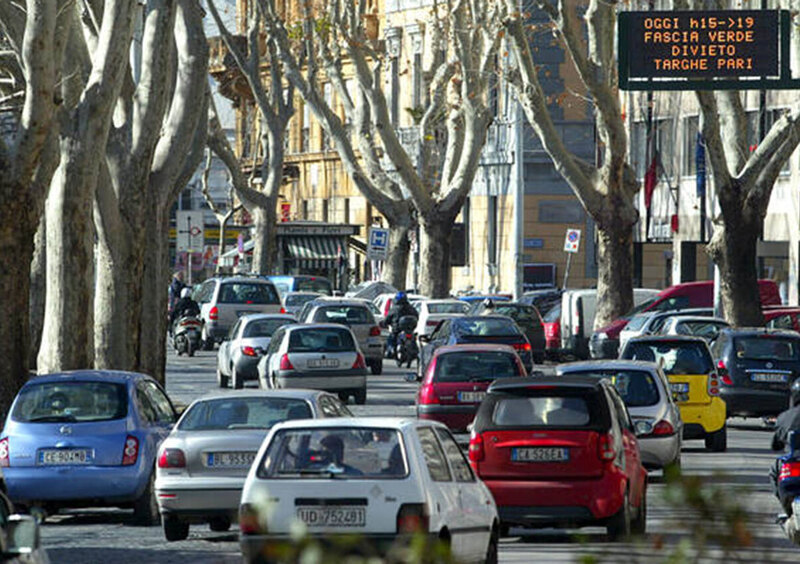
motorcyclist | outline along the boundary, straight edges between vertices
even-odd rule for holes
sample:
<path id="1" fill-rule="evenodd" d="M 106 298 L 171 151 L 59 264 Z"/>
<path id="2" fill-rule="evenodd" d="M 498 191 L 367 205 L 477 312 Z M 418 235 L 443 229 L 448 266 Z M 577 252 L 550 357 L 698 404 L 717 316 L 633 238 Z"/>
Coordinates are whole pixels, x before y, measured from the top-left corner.
<path id="1" fill-rule="evenodd" d="M 176 320 L 186 316 L 200 316 L 200 309 L 198 305 L 191 297 L 191 288 L 186 287 L 181 290 L 180 298 L 174 307 L 170 315 L 170 328 L 172 329 Z"/>
<path id="2" fill-rule="evenodd" d="M 782 450 L 786 445 L 790 431 L 800 431 L 800 378 L 792 384 L 790 394 L 790 407 L 778 415 L 775 426 L 775 429 L 772 441 L 772 450 Z"/>
<path id="3" fill-rule="evenodd" d="M 389 312 L 385 319 L 384 325 L 391 327 L 391 331 L 388 344 L 390 351 L 394 351 L 400 329 L 398 321 L 403 317 L 408 316 L 418 319 L 418 313 L 414 307 L 409 302 L 405 293 L 401 291 L 397 293 Z"/>
<path id="4" fill-rule="evenodd" d="M 182 295 L 182 291 L 187 287 L 183 280 L 183 273 L 179 271 L 173 274 L 172 280 L 169 286 L 169 308 L 170 314 L 174 310 L 177 303 Z"/>
<path id="5" fill-rule="evenodd" d="M 495 305 L 494 301 L 490 298 L 486 298 L 482 303 L 482 307 L 480 315 L 490 315 L 495 313 Z"/>

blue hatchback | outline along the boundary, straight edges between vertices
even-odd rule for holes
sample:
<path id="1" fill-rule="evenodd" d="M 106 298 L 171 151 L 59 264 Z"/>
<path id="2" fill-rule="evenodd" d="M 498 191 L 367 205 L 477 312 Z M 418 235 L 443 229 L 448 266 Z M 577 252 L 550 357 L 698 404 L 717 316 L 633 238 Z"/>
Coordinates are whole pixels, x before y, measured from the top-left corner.
<path id="1" fill-rule="evenodd" d="M 17 504 L 43 507 L 51 513 L 62 507 L 116 506 L 133 508 L 135 521 L 146 525 L 158 523 L 159 516 L 153 488 L 156 453 L 161 442 L 166 437 L 177 418 L 174 408 L 163 389 L 153 378 L 142 374 L 114 371 L 96 371 L 86 370 L 32 377 L 22 388 L 15 399 L 0 437 L 0 466 L 5 477 L 9 497 Z"/>

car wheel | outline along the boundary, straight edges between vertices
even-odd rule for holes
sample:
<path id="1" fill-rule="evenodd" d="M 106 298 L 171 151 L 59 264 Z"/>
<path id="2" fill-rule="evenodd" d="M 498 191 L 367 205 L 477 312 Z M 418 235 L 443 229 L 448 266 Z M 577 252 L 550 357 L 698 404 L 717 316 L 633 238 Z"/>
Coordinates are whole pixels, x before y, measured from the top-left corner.
<path id="1" fill-rule="evenodd" d="M 171 542 L 184 540 L 188 537 L 189 529 L 189 524 L 180 520 L 175 517 L 165 517 L 162 522 L 162 526 L 166 540 Z"/>
<path id="2" fill-rule="evenodd" d="M 367 393 L 366 389 L 361 389 L 354 392 L 355 403 L 358 405 L 364 405 L 366 402 Z"/>
<path id="3" fill-rule="evenodd" d="M 490 537 L 487 547 L 486 555 L 484 560 L 486 564 L 497 564 L 498 560 L 498 532 L 496 528 L 493 528 Z"/>
<path id="4" fill-rule="evenodd" d="M 725 452 L 727 448 L 727 430 L 725 424 L 721 429 L 706 436 L 705 439 L 705 445 L 707 449 L 713 452 Z"/>
<path id="5" fill-rule="evenodd" d="M 160 520 L 160 515 L 155 494 L 154 484 L 155 474 L 154 469 L 150 474 L 146 488 L 139 498 L 134 501 L 133 508 L 133 520 L 135 524 L 142 526 L 153 526 L 158 524 Z"/>
<path id="6" fill-rule="evenodd" d="M 646 505 L 646 489 L 642 495 L 641 503 L 637 511 L 636 519 L 631 522 L 631 532 L 636 535 L 644 535 L 646 531 L 647 503 Z"/>
<path id="7" fill-rule="evenodd" d="M 339 399 L 342 403 L 347 404 L 349 399 L 349 394 L 346 392 L 338 392 L 338 395 L 337 393 Z"/>
<path id="8" fill-rule="evenodd" d="M 211 531 L 216 532 L 225 532 L 229 530 L 231 525 L 231 521 L 226 517 L 218 517 L 210 520 L 209 525 Z"/>
<path id="9" fill-rule="evenodd" d="M 218 386 L 221 388 L 226 388 L 229 386 L 228 377 L 222 374 L 220 369 L 218 367 L 217 369 L 217 378 Z"/>
<path id="10" fill-rule="evenodd" d="M 232 387 L 235 389 L 243 389 L 243 379 L 234 366 L 231 369 L 231 375 Z"/>
<path id="11" fill-rule="evenodd" d="M 380 360 L 372 361 L 370 365 L 371 374 L 374 375 L 379 375 L 382 373 L 383 367 L 383 363 L 382 359 Z"/>
<path id="12" fill-rule="evenodd" d="M 623 540 L 629 537 L 631 532 L 631 519 L 628 495 L 626 491 L 622 506 L 618 512 L 610 518 L 607 524 L 607 533 L 610 540 L 615 541 Z"/>

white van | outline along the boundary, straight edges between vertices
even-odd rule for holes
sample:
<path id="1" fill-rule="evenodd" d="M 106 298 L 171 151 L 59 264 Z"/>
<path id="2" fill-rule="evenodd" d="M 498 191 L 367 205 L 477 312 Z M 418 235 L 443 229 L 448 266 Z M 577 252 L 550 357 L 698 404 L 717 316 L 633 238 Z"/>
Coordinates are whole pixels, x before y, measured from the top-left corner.
<path id="1" fill-rule="evenodd" d="M 597 289 L 577 289 L 565 291 L 562 295 L 560 330 L 561 338 L 561 355 L 567 357 L 572 356 L 583 359 L 589 359 L 589 340 L 592 335 L 597 306 Z M 656 296 L 661 290 L 635 288 L 634 293 L 634 307 Z"/>

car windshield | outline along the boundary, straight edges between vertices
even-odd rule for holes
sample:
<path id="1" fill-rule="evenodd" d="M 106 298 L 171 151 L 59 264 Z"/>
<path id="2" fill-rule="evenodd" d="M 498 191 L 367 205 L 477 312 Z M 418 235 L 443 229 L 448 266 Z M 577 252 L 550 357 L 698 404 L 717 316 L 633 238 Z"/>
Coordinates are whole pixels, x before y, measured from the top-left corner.
<path id="1" fill-rule="evenodd" d="M 332 289 L 330 281 L 324 278 L 300 278 L 296 280 L 294 290 L 299 291 L 315 292 L 327 295 L 332 295 Z"/>
<path id="2" fill-rule="evenodd" d="M 451 303 L 431 303 L 427 305 L 428 312 L 431 314 L 462 314 L 466 312 L 469 306 L 461 302 L 453 302 Z M 414 304 L 415 308 L 419 309 L 418 305 Z"/>
<path id="3" fill-rule="evenodd" d="M 638 331 L 642 329 L 646 323 L 652 316 L 648 314 L 639 314 L 633 316 L 630 320 L 625 328 L 625 331 Z"/>
<path id="4" fill-rule="evenodd" d="M 268 429 L 278 422 L 295 419 L 303 419 L 312 418 L 312 410 L 306 400 L 293 398 L 259 397 L 252 398 L 226 398 L 198 401 L 190 408 L 181 420 L 178 426 L 181 431 L 223 430 L 230 429 Z"/>
<path id="5" fill-rule="evenodd" d="M 314 316 L 314 321 L 320 323 L 360 324 L 374 324 L 374 319 L 366 306 L 344 305 L 342 306 L 334 306 L 320 307 L 316 312 Z"/>
<path id="6" fill-rule="evenodd" d="M 290 294 L 286 296 L 285 301 L 285 306 L 301 306 L 307 302 L 319 297 L 319 294 L 311 293 L 309 294 Z"/>
<path id="7" fill-rule="evenodd" d="M 585 397 L 573 395 L 548 394 L 524 397 L 517 396 L 503 397 L 496 402 L 492 415 L 492 422 L 498 427 L 588 427 L 592 421 L 592 416 L 589 405 Z"/>
<path id="8" fill-rule="evenodd" d="M 396 429 L 365 427 L 332 427 L 321 428 L 284 429 L 277 432 L 273 437 L 258 470 L 259 478 L 286 479 L 317 479 L 321 478 L 340 479 L 399 479 L 409 474 L 400 433 Z"/>
<path id="9" fill-rule="evenodd" d="M 293 321 L 289 319 L 284 319 L 274 318 L 272 319 L 261 319 L 249 321 L 245 327 L 243 337 L 246 338 L 271 337 L 276 330 L 282 326 L 293 323 Z"/>
<path id="10" fill-rule="evenodd" d="M 500 315 L 504 315 L 511 318 L 520 325 L 531 325 L 540 323 L 539 317 L 533 307 L 517 306 L 510 306 L 499 305 L 495 308 L 495 312 Z"/>
<path id="11" fill-rule="evenodd" d="M 303 352 L 349 352 L 355 350 L 355 344 L 349 331 L 332 328 L 310 328 L 292 331 L 289 339 L 288 352 L 298 353 Z"/>
<path id="12" fill-rule="evenodd" d="M 622 319 L 630 319 L 637 314 L 641 312 L 646 311 L 660 298 L 657 296 L 652 298 L 645 301 L 631 309 Z"/>
<path id="13" fill-rule="evenodd" d="M 605 378 L 609 379 L 616 388 L 626 405 L 630 407 L 642 407 L 654 405 L 658 403 L 660 396 L 656 382 L 653 375 L 649 371 L 641 370 L 584 370 L 580 371 L 569 371 L 568 374 L 592 377 L 600 379 Z"/>
<path id="14" fill-rule="evenodd" d="M 669 375 L 686 374 L 708 374 L 714 370 L 712 359 L 705 343 L 691 342 L 668 341 L 654 342 L 644 341 L 642 342 L 629 342 L 625 349 L 621 358 L 633 360 L 640 360 L 661 363 L 665 372 Z"/>
<path id="15" fill-rule="evenodd" d="M 273 285 L 266 283 L 240 283 L 232 282 L 223 284 L 219 293 L 218 303 L 247 304 L 279 304 L 280 301 Z"/>
<path id="16" fill-rule="evenodd" d="M 434 382 L 492 381 L 498 378 L 513 377 L 521 375 L 513 354 L 504 352 L 482 351 L 478 352 L 454 352 L 441 355 L 436 359 Z"/>
<path id="17" fill-rule="evenodd" d="M 515 336 L 519 336 L 520 332 L 515 323 L 511 319 L 493 318 L 471 318 L 469 319 L 460 320 L 455 325 L 457 334 L 464 336 L 493 336 L 498 337 Z"/>
<path id="18" fill-rule="evenodd" d="M 699 336 L 709 340 L 717 338 L 720 329 L 728 326 L 727 323 L 719 321 L 688 320 L 682 321 L 676 323 L 675 330 L 677 334 L 690 335 Z"/>
<path id="19" fill-rule="evenodd" d="M 792 361 L 800 359 L 798 343 L 796 340 L 765 335 L 761 336 L 743 337 L 739 337 L 734 340 L 736 355 L 738 359 L 759 360 Z"/>
<path id="20" fill-rule="evenodd" d="M 14 421 L 31 423 L 62 422 L 97 422 L 126 418 L 128 411 L 128 400 L 126 386 L 118 383 L 91 381 L 60 381 L 27 385 L 20 391 L 11 416 Z"/>

